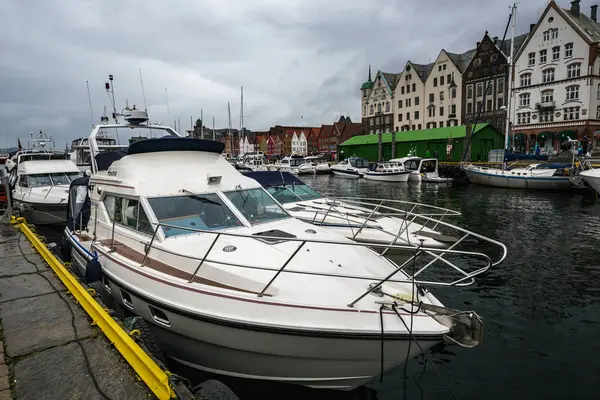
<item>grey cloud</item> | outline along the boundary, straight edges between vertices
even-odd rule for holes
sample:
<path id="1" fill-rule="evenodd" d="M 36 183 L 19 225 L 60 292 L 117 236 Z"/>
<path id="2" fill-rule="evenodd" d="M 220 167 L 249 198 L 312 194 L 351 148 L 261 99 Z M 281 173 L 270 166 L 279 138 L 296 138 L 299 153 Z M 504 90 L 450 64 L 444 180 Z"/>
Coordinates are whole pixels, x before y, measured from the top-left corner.
<path id="1" fill-rule="evenodd" d="M 180 117 L 182 127 L 188 127 L 190 115 L 198 119 L 202 108 L 208 124 L 214 115 L 218 126 L 226 126 L 227 102 L 231 102 L 233 126 L 237 126 L 239 119 L 239 87 L 244 86 L 246 127 L 255 130 L 265 129 L 274 124 L 328 124 L 343 111 L 358 121 L 360 117 L 360 85 L 366 77 L 368 64 L 388 72 L 400 72 L 408 59 L 421 63 L 435 60 L 441 48 L 456 52 L 472 48 L 486 30 L 501 37 L 508 15 L 510 2 L 471 0 L 452 1 L 438 0 L 373 1 L 355 0 L 229 0 L 128 1 L 4 0 L 0 17 L 0 136 L 0 147 L 16 142 L 16 137 L 26 138 L 29 131 L 46 130 L 61 144 L 89 133 L 91 123 L 85 82 L 89 80 L 96 121 L 109 103 L 103 85 L 109 72 L 115 75 L 115 92 L 120 109 L 128 98 L 130 104 L 143 105 L 138 70 L 142 69 L 151 120 L 168 124 Z M 519 6 L 518 32 L 524 32 L 538 17 L 545 4 L 522 2 Z M 171 116 L 167 112 L 165 86 L 169 93 Z M 586 1 L 581 10 L 590 9 Z"/>

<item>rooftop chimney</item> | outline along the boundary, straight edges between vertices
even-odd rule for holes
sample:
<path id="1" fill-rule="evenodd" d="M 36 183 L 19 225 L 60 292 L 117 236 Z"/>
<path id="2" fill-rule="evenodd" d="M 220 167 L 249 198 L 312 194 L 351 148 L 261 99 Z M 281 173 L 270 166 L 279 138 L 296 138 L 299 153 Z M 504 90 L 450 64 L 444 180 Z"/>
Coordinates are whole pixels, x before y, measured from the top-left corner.
<path id="1" fill-rule="evenodd" d="M 593 21 L 597 21 L 597 13 L 598 5 L 592 5 L 591 8 L 591 12 L 590 17 Z"/>
<path id="2" fill-rule="evenodd" d="M 536 25 L 537 24 L 530 24 L 530 29 L 529 33 L 531 33 L 534 29 Z"/>
<path id="3" fill-rule="evenodd" d="M 579 17 L 580 13 L 580 0 L 573 0 L 571 3 L 571 10 L 570 8 L 571 14 L 575 17 Z"/>

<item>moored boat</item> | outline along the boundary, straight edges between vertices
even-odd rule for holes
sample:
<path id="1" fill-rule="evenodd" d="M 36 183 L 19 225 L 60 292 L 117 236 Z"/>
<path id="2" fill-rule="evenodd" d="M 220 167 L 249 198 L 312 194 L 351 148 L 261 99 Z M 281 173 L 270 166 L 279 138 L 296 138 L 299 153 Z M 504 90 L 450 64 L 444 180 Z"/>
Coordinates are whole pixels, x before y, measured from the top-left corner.
<path id="1" fill-rule="evenodd" d="M 440 249 L 422 249 L 400 266 L 362 245 L 321 227 L 295 219 L 254 180 L 239 173 L 220 154 L 224 147 L 221 143 L 188 138 L 150 139 L 132 144 L 122 158 L 116 160 L 94 152 L 95 128 L 90 137 L 93 173 L 88 182 L 80 184 L 88 198 L 77 197 L 78 187 L 72 186 L 70 225 L 65 229 L 75 267 L 91 281 L 99 282 L 108 300 L 148 322 L 167 356 L 196 369 L 233 376 L 293 383 L 312 387 L 348 390 L 364 384 L 443 340 L 469 347 L 479 344 L 483 322 L 474 312 L 464 313 L 444 307 L 432 293 L 424 288 L 412 261 L 418 259 L 445 267 L 440 258 L 454 253 L 472 257 L 472 271 L 449 269 L 461 276 L 444 285 L 466 285 L 494 264 L 485 254 L 456 252 Z M 145 129 L 163 130 L 173 136 L 178 135 L 168 127 L 141 125 Z M 184 172 L 190 169 L 201 172 L 202 178 Z M 398 245 L 384 245 L 386 249 L 403 248 Z M 402 269 L 412 264 L 412 272 Z M 421 346 L 409 345 L 415 339 Z"/>
<path id="2" fill-rule="evenodd" d="M 545 163 L 543 164 L 533 164 L 525 167 L 506 169 L 494 168 L 490 168 L 468 164 L 461 166 L 462 169 L 471 183 L 496 187 L 527 189 L 544 190 L 568 190 L 573 186 L 570 174 L 571 164 L 553 163 Z"/>
<path id="3" fill-rule="evenodd" d="M 342 176 L 352 178 L 358 178 L 362 177 L 367 170 L 369 166 L 368 161 L 360 158 L 354 157 L 349 158 L 345 159 L 336 164 L 330 166 L 330 170 L 332 171 L 334 175 Z"/>
<path id="4" fill-rule="evenodd" d="M 370 180 L 386 182 L 407 182 L 409 178 L 410 171 L 407 171 L 402 164 L 397 163 L 393 162 L 380 162 L 376 164 L 374 169 L 365 171 L 364 176 L 365 179 Z"/>
<path id="5" fill-rule="evenodd" d="M 590 170 L 584 171 L 578 174 L 583 178 L 583 179 L 586 183 L 599 193 L 600 193 L 600 169 L 592 169 Z"/>

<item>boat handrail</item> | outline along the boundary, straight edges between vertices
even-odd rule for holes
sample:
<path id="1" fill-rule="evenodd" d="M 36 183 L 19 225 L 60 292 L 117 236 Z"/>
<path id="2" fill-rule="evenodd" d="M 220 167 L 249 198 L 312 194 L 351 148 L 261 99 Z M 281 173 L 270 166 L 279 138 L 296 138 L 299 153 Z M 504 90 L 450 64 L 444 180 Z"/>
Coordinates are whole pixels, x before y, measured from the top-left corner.
<path id="1" fill-rule="evenodd" d="M 248 234 L 233 232 L 206 230 L 179 226 L 159 222 L 155 223 L 152 237 L 149 242 L 142 241 L 144 248 L 144 257 L 140 264 L 142 268 L 152 249 L 179 257 L 193 260 L 199 262 L 190 280 L 190 283 L 198 273 L 205 262 L 233 267 L 276 272 L 275 274 L 258 294 L 261 298 L 281 273 L 287 273 L 347 279 L 355 279 L 376 281 L 366 291 L 346 306 L 351 307 L 362 298 L 379 287 L 385 282 L 406 283 L 415 283 L 419 285 L 442 286 L 467 286 L 473 284 L 475 277 L 489 270 L 492 266 L 497 265 L 487 254 L 463 250 L 430 248 L 420 246 L 395 244 L 395 240 L 390 244 L 366 243 L 360 243 L 349 240 L 331 240 L 296 238 L 286 238 Z M 405 250 L 414 253 L 400 265 L 388 259 L 393 269 L 387 276 L 366 276 L 330 273 L 300 270 L 285 270 L 287 266 L 307 243 L 361 247 L 380 248 L 386 250 L 394 249 Z M 299 242 L 298 246 L 279 268 L 275 268 L 214 260 L 209 257 L 217 242 L 223 236 L 242 238 L 278 243 L 283 240 L 287 242 Z M 156 246 L 155 239 L 161 227 L 215 235 L 214 239 L 203 257 L 176 252 Z M 424 280 L 416 278 L 426 270 L 435 265 L 439 260 L 442 265 L 449 266 L 458 277 L 449 277 L 448 281 L 436 280 Z M 475 270 L 466 270 L 448 259 L 447 256 L 458 256 L 469 260 L 466 264 Z M 427 257 L 433 258 L 425 264 L 419 262 L 418 269 L 412 276 L 405 268 L 410 265 L 414 265 L 420 257 Z M 394 276 L 402 270 L 406 279 L 395 279 Z M 111 247 L 114 251 L 114 223 L 112 241 Z M 458 241 L 463 242 L 465 236 Z"/>

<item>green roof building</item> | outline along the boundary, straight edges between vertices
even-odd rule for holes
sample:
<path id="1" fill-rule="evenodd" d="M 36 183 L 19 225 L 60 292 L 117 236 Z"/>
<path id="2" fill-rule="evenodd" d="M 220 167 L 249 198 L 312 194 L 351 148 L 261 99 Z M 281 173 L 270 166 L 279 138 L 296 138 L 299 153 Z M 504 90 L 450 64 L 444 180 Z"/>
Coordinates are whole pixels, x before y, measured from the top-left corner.
<path id="1" fill-rule="evenodd" d="M 468 142 L 466 125 L 461 125 L 434 129 L 396 132 L 395 154 L 392 154 L 392 133 L 382 133 L 383 159 L 387 160 L 407 156 L 409 153 L 414 156 L 425 157 L 428 151 L 431 156 L 437 151 L 439 161 L 461 161 L 466 143 Z M 502 149 L 504 145 L 504 135 L 488 123 L 483 123 L 476 126 L 470 142 L 470 150 L 465 159 L 473 161 L 488 161 L 488 152 L 493 149 Z M 340 159 L 355 156 L 372 161 L 378 161 L 378 134 L 354 136 L 340 145 Z"/>

